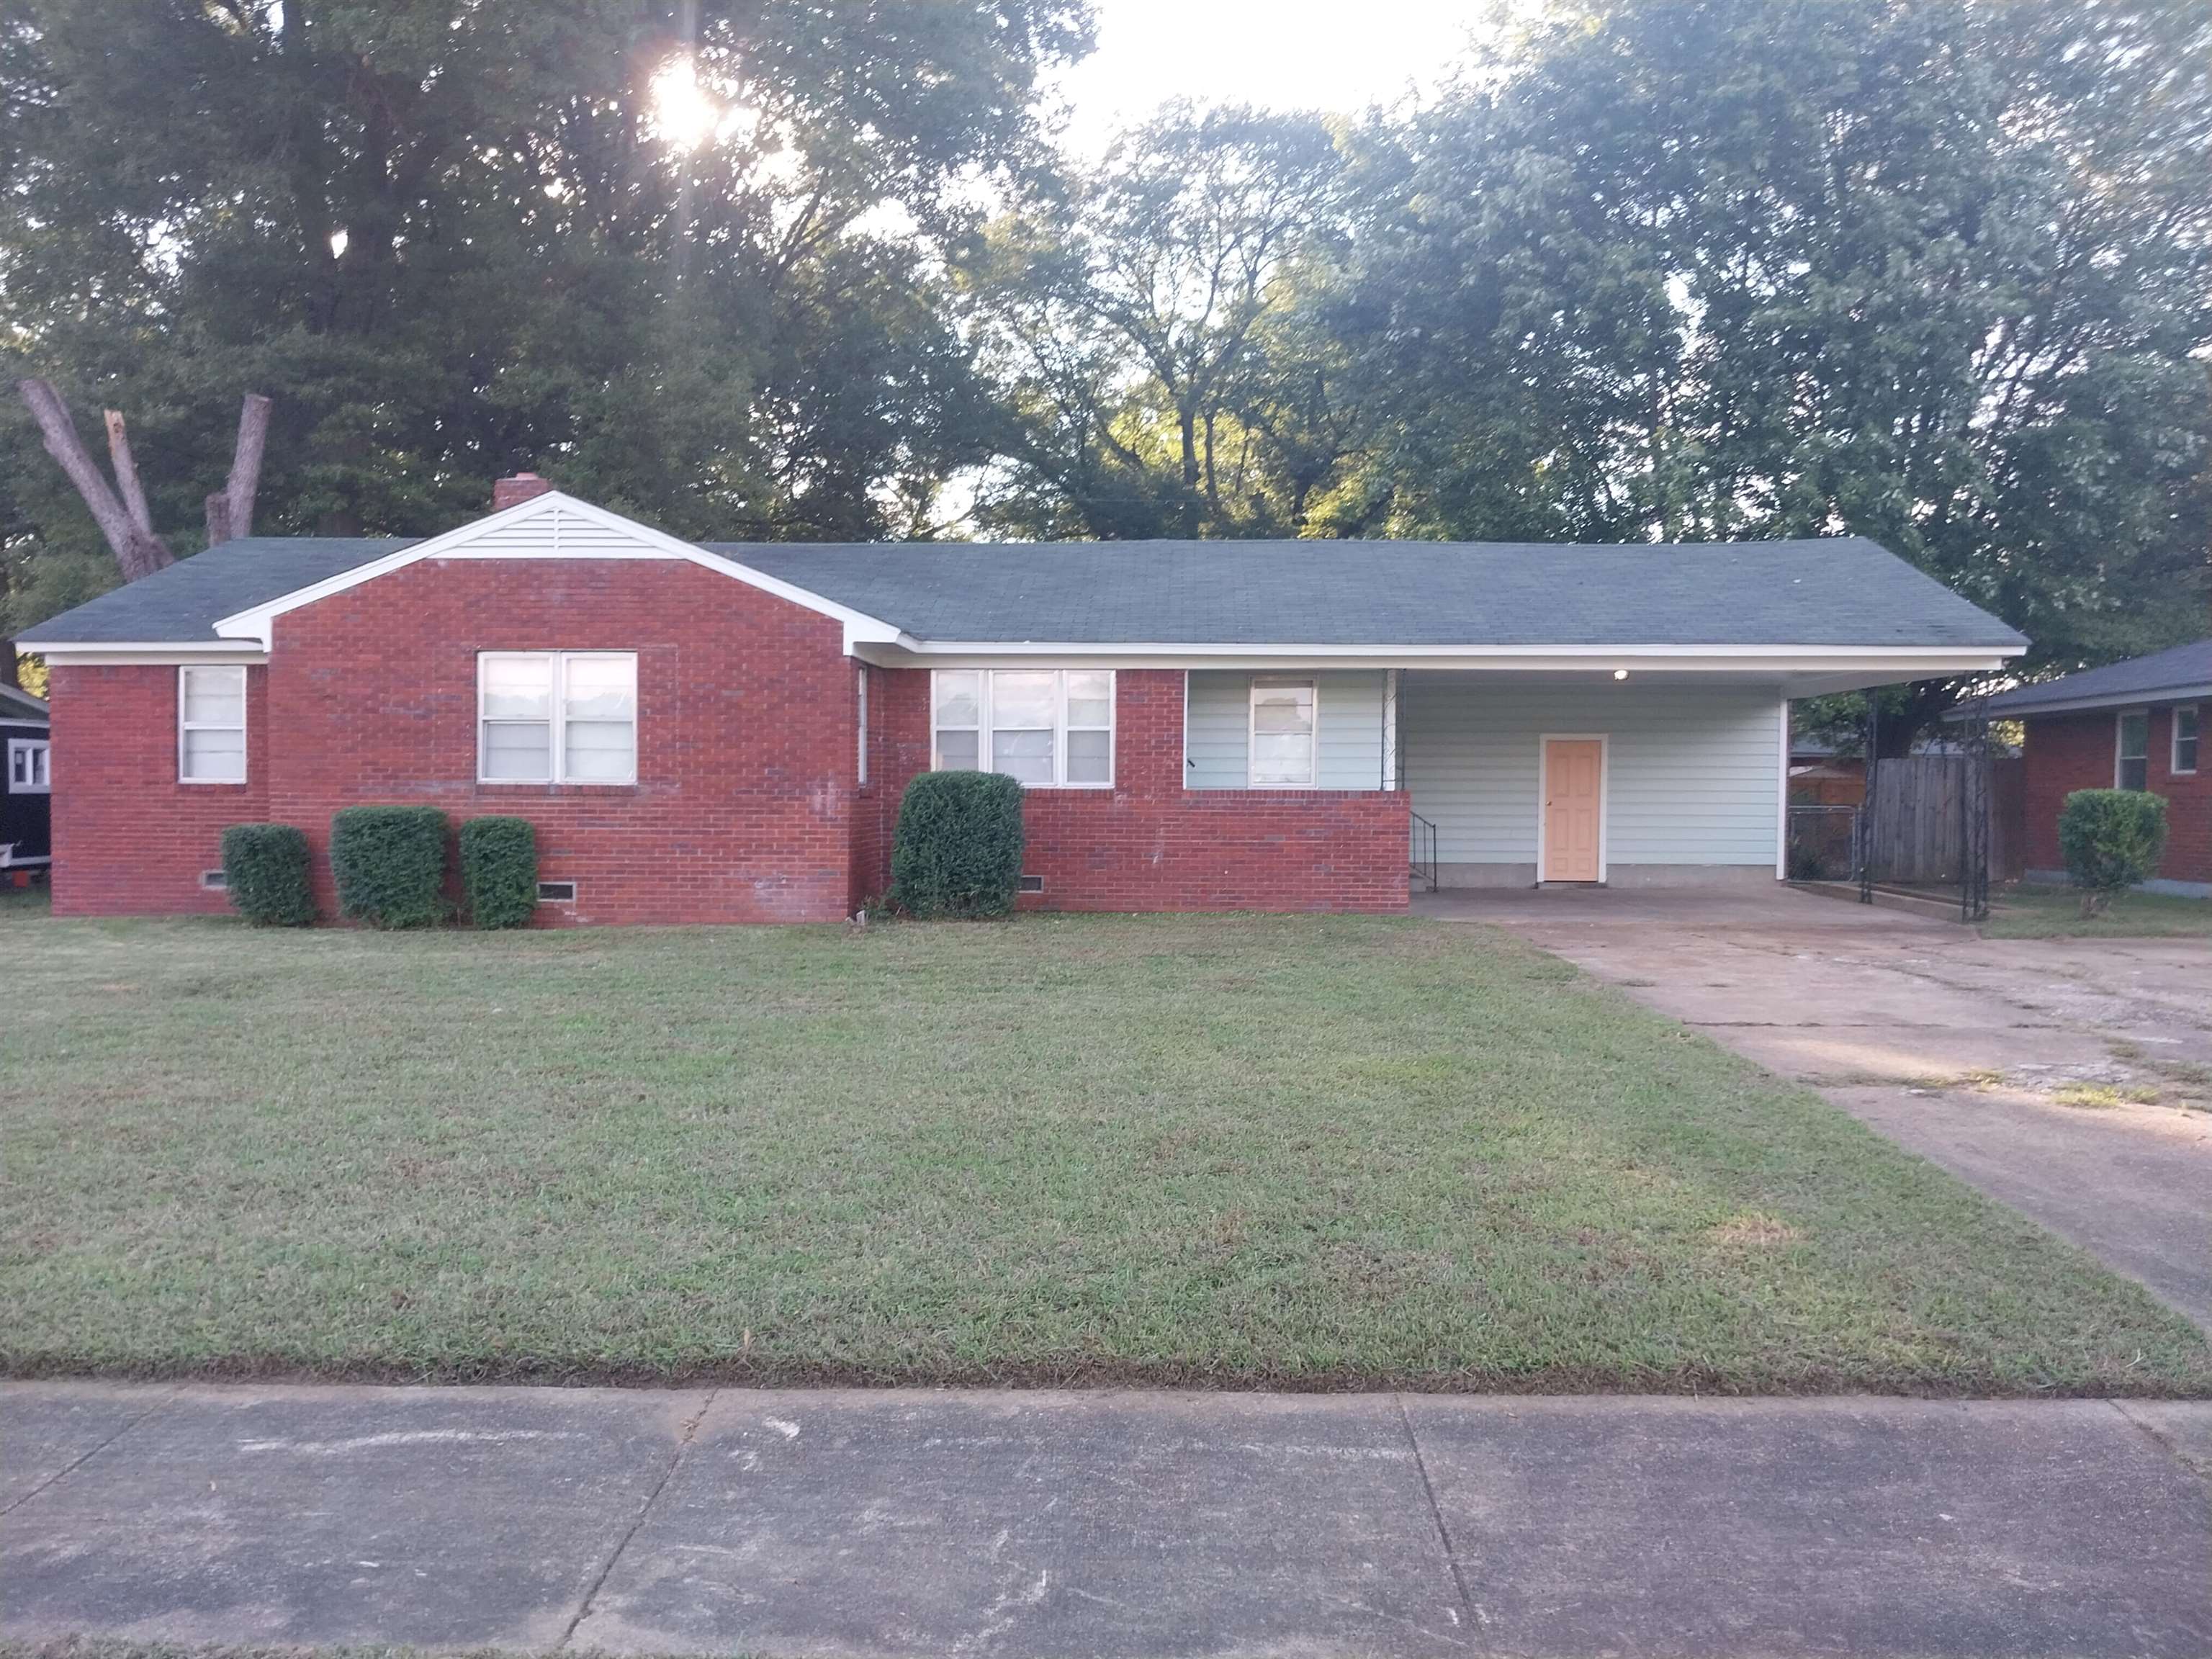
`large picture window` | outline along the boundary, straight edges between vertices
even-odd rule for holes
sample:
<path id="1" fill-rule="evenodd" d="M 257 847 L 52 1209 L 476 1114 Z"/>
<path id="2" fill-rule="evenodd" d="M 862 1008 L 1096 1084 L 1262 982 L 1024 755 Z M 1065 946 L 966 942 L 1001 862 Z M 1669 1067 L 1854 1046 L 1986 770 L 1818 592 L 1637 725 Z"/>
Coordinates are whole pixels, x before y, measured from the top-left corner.
<path id="1" fill-rule="evenodd" d="M 980 769 L 1005 773 L 1031 787 L 1109 787 L 1113 783 L 1114 675 L 1110 671 L 947 670 L 933 673 L 933 767 L 937 769 Z"/>
<path id="2" fill-rule="evenodd" d="M 181 782 L 240 784 L 246 780 L 246 667 L 236 665 L 180 666 L 179 702 L 179 775 Z"/>
<path id="3" fill-rule="evenodd" d="M 1248 781 L 1253 787 L 1312 787 L 1316 781 L 1316 687 L 1312 681 L 1274 681 L 1256 679 L 1251 687 Z"/>
<path id="4" fill-rule="evenodd" d="M 2117 718 L 2117 749 L 2115 787 L 2123 790 L 2147 790 L 2149 716 L 2147 711 L 2136 710 L 2122 712 Z"/>
<path id="5" fill-rule="evenodd" d="M 484 653 L 478 656 L 479 719 L 478 780 L 486 783 L 632 784 L 636 779 L 635 654 L 630 653 L 568 652 L 562 653 Z"/>

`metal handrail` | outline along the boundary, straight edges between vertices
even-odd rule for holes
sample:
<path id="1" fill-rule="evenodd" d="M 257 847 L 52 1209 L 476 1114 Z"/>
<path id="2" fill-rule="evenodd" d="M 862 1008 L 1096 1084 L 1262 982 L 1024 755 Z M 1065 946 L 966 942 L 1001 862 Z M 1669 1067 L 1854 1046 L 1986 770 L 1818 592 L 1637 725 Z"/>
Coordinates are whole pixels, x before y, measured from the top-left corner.
<path id="1" fill-rule="evenodd" d="M 1437 827 L 1431 822 L 1409 810 L 1411 837 L 1409 851 L 1409 873 L 1412 879 L 1424 883 L 1427 891 L 1437 891 L 1440 885 L 1437 856 Z"/>

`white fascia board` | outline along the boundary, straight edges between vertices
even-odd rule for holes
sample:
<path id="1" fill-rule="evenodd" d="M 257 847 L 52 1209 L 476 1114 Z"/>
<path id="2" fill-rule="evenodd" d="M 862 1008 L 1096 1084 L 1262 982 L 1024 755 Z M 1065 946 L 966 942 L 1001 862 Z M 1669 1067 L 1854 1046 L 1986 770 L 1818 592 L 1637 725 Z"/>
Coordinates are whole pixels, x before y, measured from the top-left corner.
<path id="1" fill-rule="evenodd" d="M 549 560 L 671 559 L 685 561 L 717 572 L 843 624 L 846 653 L 862 642 L 897 640 L 898 630 L 888 624 L 796 586 L 555 489 L 218 621 L 214 631 L 226 640 L 253 641 L 265 652 L 270 647 L 276 617 L 426 559 Z M 558 513 L 575 517 L 629 538 L 635 547 L 612 550 L 599 547 L 567 553 L 556 547 L 518 549 L 483 545 L 485 536 Z"/>
<path id="2" fill-rule="evenodd" d="M 1996 720 L 2027 720 L 2050 714 L 2181 704 L 2212 700 L 2212 683 L 2057 700 L 2014 709 L 1990 708 L 1979 711 L 1966 704 L 1948 718 L 1970 719 L 1978 712 Z"/>
<path id="3" fill-rule="evenodd" d="M 1289 667 L 1432 669 L 1500 672 L 1610 672 L 1625 666 L 1646 673 L 1725 673 L 1776 679 L 1813 676 L 1847 678 L 1853 686 L 1998 669 L 2025 647 L 1942 647 L 1636 645 L 1601 647 L 1567 645 L 1438 647 L 1376 645 L 1102 643 L 1098 642 L 913 641 L 903 637 L 863 645 L 858 654 L 873 665 L 887 667 L 988 667 L 1046 658 L 1060 665 L 1133 667 L 1248 669 Z"/>
<path id="4" fill-rule="evenodd" d="M 18 656 L 37 655 L 50 664 L 83 665 L 123 665 L 135 664 L 177 664 L 185 662 L 253 665 L 266 662 L 266 651 L 251 641 L 216 640 L 202 641 L 109 641 L 23 642 L 17 644 Z"/>

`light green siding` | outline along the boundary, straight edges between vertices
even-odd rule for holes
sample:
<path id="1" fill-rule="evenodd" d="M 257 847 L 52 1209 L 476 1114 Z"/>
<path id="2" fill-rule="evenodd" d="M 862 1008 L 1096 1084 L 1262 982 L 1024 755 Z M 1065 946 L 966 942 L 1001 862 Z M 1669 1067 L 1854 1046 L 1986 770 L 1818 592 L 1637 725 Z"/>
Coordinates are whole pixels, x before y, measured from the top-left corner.
<path id="1" fill-rule="evenodd" d="M 1372 790 L 1381 788 L 1383 674 L 1378 672 L 1269 676 L 1264 678 L 1310 678 L 1316 684 L 1319 787 Z M 1246 788 L 1251 673 L 1196 670 L 1189 674 L 1186 714 L 1186 784 L 1193 789 Z"/>
<path id="2" fill-rule="evenodd" d="M 1536 856 L 1540 736 L 1604 734 L 1609 738 L 1606 799 L 1607 865 L 1774 865 L 1781 776 L 1779 691 L 1774 688 L 1672 687 L 1646 678 L 1590 684 L 1538 684 L 1495 676 L 1431 672 L 1402 675 L 1398 710 L 1404 774 L 1414 811 L 1437 825 L 1438 860 L 1445 864 L 1533 864 Z"/>

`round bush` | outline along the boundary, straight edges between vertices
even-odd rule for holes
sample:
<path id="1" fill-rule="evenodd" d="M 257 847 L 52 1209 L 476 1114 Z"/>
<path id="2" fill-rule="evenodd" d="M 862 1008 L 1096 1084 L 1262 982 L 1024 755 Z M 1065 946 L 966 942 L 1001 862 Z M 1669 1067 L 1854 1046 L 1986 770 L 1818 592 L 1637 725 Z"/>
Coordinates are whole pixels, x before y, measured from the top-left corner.
<path id="1" fill-rule="evenodd" d="M 527 819 L 492 815 L 465 821 L 458 839 L 464 895 L 472 925 L 481 930 L 525 927 L 534 916 L 537 901 L 538 869 L 533 826 Z"/>
<path id="2" fill-rule="evenodd" d="M 2165 799 L 2141 790 L 2091 789 L 2069 793 L 2063 804 L 2058 823 L 2059 850 L 2073 884 L 2084 891 L 2084 913 L 2102 909 L 2115 894 L 2149 878 L 2156 871 L 2166 839 L 2166 808 Z"/>
<path id="3" fill-rule="evenodd" d="M 444 895 L 447 821 L 442 810 L 429 806 L 379 805 L 346 808 L 333 815 L 330 857 L 342 914 L 380 928 L 410 928 L 436 926 L 447 914 Z"/>
<path id="4" fill-rule="evenodd" d="M 1002 916 L 1014 908 L 1025 842 L 1020 783 L 1005 775 L 969 771 L 934 771 L 915 776 L 902 796 L 892 858 L 893 897 L 897 905 L 917 918 Z"/>
<path id="5" fill-rule="evenodd" d="M 234 908 L 257 926 L 307 926 L 314 921 L 308 843 L 304 831 L 292 826 L 271 823 L 248 823 L 227 827 L 222 838 L 222 858 L 227 891 Z"/>

